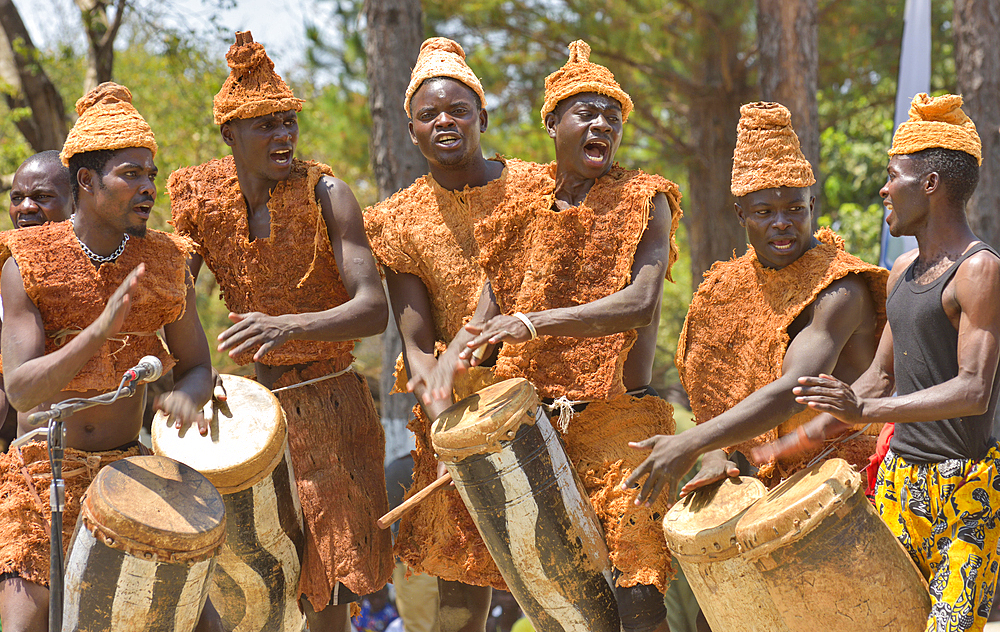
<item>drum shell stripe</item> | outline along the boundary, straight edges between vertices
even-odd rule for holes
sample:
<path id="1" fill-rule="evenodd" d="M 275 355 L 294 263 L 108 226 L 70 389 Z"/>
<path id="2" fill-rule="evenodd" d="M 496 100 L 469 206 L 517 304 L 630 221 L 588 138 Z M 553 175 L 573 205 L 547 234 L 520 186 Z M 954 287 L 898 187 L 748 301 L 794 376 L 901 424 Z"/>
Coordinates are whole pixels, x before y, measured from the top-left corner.
<path id="1" fill-rule="evenodd" d="M 608 579 L 607 550 L 600 535 L 600 526 L 581 484 L 548 420 L 542 414 L 534 425 L 522 425 L 511 442 L 504 442 L 500 452 L 469 457 L 448 466 L 485 542 L 512 592 L 538 632 L 557 632 L 575 630 L 581 625 L 595 632 L 617 632 L 620 628 L 616 603 Z"/>
<path id="2" fill-rule="evenodd" d="M 235 632 L 259 632 L 263 630 L 282 632 L 300 632 L 304 625 L 304 617 L 298 608 L 300 561 L 304 545 L 301 515 L 286 445 L 284 456 L 271 473 L 250 488 L 223 496 L 227 514 L 227 538 L 212 585 L 211 596 L 226 628 Z M 256 602 L 257 598 L 265 600 L 268 605 Z M 231 590 L 234 584 L 239 588 L 238 592 Z M 248 598 L 255 602 L 248 605 Z M 266 616 L 260 616 L 265 608 Z"/>
<path id="3" fill-rule="evenodd" d="M 193 564 L 156 562 L 141 559 L 101 543 L 79 521 L 77 525 L 67 566 L 63 626 L 64 632 L 142 632 L 147 631 L 191 632 L 196 625 L 205 602 L 209 577 L 215 565 L 215 559 L 202 560 Z"/>

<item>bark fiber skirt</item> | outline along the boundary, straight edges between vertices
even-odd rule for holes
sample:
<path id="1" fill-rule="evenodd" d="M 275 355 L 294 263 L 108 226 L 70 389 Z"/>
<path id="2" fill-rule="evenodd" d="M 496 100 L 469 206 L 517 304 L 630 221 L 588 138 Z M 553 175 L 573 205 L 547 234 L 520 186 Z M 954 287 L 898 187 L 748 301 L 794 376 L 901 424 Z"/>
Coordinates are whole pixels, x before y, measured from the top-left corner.
<path id="1" fill-rule="evenodd" d="M 412 572 L 421 573 L 451 581 L 506 590 L 506 585 L 490 555 L 465 504 L 457 490 L 447 489 L 434 493 L 402 517 L 394 550 Z M 407 426 L 415 435 L 413 484 L 406 494 L 407 498 L 437 479 L 437 460 L 430 438 L 431 422 L 418 404 L 414 409 L 414 417 Z M 466 375 L 456 377 L 455 396 L 456 402 L 494 382 L 493 373 L 487 369 L 474 369 Z M 397 388 L 400 387 L 400 376 L 406 376 L 401 366 L 397 366 Z"/>
<path id="2" fill-rule="evenodd" d="M 51 513 L 49 499 L 51 472 L 46 443 L 36 441 L 0 454 L 0 573 L 16 573 L 26 580 L 47 587 L 49 583 L 50 559 L 50 527 Z M 100 469 L 113 462 L 146 452 L 137 445 L 127 449 L 98 452 L 87 452 L 71 448 L 65 448 L 63 464 L 63 477 L 65 481 L 65 509 L 63 515 L 63 549 L 66 556 L 80 511 L 81 498 Z M 29 487 L 26 476 L 30 476 L 35 492 Z"/>
<path id="3" fill-rule="evenodd" d="M 658 434 L 673 435 L 675 429 L 672 406 L 663 399 L 652 395 L 639 398 L 623 395 L 612 400 L 591 402 L 583 411 L 573 415 L 562 438 L 568 455 L 581 479 L 603 527 L 612 563 L 621 573 L 616 584 L 622 587 L 653 585 L 662 593 L 674 574 L 662 527 L 668 494 L 662 492 L 652 507 L 636 506 L 634 502 L 640 488 L 621 490 L 621 484 L 648 455 L 648 451 L 634 450 L 627 445 L 631 441 L 641 441 Z"/>
<path id="4" fill-rule="evenodd" d="M 391 578 L 394 567 L 390 531 L 377 528 L 376 520 L 388 510 L 384 473 L 385 437 L 367 382 L 358 373 L 349 373 L 305 386 L 275 393 L 286 413 L 292 462 L 306 530 L 300 589 L 317 611 L 325 608 L 338 581 L 359 596 L 378 591 Z M 294 369 L 282 375 L 274 387 L 289 386 L 314 377 Z"/>

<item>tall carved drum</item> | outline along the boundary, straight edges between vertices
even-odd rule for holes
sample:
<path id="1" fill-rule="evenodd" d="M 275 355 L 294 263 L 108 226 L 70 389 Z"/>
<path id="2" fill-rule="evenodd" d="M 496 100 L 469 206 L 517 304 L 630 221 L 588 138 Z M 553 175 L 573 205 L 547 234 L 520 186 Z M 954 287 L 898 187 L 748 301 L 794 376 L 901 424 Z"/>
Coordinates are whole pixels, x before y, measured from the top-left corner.
<path id="1" fill-rule="evenodd" d="M 877 514 L 865 495 L 860 475 L 843 459 L 832 459 L 799 472 L 773 489 L 745 513 L 736 526 L 736 536 L 748 560 L 755 565 L 786 625 L 793 632 L 816 632 L 820 630 L 851 630 L 856 632 L 892 630 L 907 631 L 924 629 L 930 608 L 930 600 L 926 584 L 909 556 Z"/>
<path id="2" fill-rule="evenodd" d="M 728 479 L 719 484 L 700 489 L 682 499 L 667 512 L 663 524 L 665 537 L 668 547 L 683 569 L 688 582 L 713 632 L 742 632 L 749 629 L 758 632 L 787 632 L 780 614 L 775 607 L 757 569 L 742 556 L 735 535 L 736 524 L 748 509 L 767 493 L 765 487 L 758 479 L 742 477 Z"/>
<path id="3" fill-rule="evenodd" d="M 556 433 L 541 409 L 533 386 L 519 377 L 489 386 L 445 410 L 432 425 L 432 443 L 451 475 L 508 587 L 538 632 L 589 630 L 593 632 L 618 632 L 620 628 L 616 603 L 610 582 L 610 562 L 600 523 Z"/>
<path id="4" fill-rule="evenodd" d="M 304 545 L 303 520 L 290 460 L 284 412 L 273 394 L 257 382 L 237 376 L 222 375 L 228 402 L 221 404 L 209 403 L 204 410 L 206 417 L 211 419 L 209 435 L 203 436 L 193 427 L 180 434 L 159 415 L 154 419 L 152 434 L 154 452 L 182 461 L 205 475 L 221 492 L 227 511 L 227 537 L 213 577 L 210 595 L 226 629 L 235 632 L 301 632 L 306 620 L 298 606 L 300 562 Z"/>
<path id="5" fill-rule="evenodd" d="M 220 495 L 204 476 L 187 466 L 163 457 L 137 456 L 110 463 L 97 474 L 81 501 L 81 510 L 67 560 L 62 631 L 71 632 L 191 632 L 196 625 L 208 594 L 209 580 L 225 535 L 225 510 Z"/>

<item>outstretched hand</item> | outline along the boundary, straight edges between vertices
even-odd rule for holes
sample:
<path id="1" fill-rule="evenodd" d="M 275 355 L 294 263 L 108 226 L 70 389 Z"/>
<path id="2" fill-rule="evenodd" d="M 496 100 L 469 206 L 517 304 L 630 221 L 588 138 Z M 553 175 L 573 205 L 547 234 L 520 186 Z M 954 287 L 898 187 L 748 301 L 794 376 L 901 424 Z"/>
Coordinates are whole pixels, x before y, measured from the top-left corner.
<path id="1" fill-rule="evenodd" d="M 629 447 L 638 450 L 651 450 L 651 454 L 635 469 L 622 485 L 623 490 L 636 486 L 643 476 L 647 476 L 634 504 L 651 506 L 665 488 L 668 494 L 668 508 L 677 501 L 677 489 L 679 482 L 695 464 L 699 455 L 694 451 L 687 449 L 679 435 L 657 435 L 643 441 L 629 443 Z"/>
<path id="2" fill-rule="evenodd" d="M 145 274 L 145 264 L 141 263 L 133 269 L 118 287 L 109 299 L 102 313 L 95 322 L 99 332 L 106 338 L 118 333 L 124 325 L 124 321 L 130 310 L 131 306 L 132 296 L 138 287 L 139 282 Z"/>
<path id="3" fill-rule="evenodd" d="M 239 314 L 231 312 L 228 317 L 235 323 L 218 336 L 218 351 L 224 351 L 229 350 L 229 356 L 234 358 L 238 355 L 255 347 L 259 347 L 252 358 L 257 363 L 267 353 L 285 343 L 291 335 L 291 329 L 283 318 L 271 316 L 258 312 Z"/>
<path id="4" fill-rule="evenodd" d="M 849 385 L 834 377 L 826 374 L 822 374 L 817 377 L 801 377 L 797 380 L 800 385 L 792 389 L 798 403 L 805 404 L 811 409 L 828 413 L 847 424 L 855 424 L 861 422 L 864 414 L 862 401 L 853 391 Z"/>
<path id="5" fill-rule="evenodd" d="M 724 450 L 719 449 L 709 452 L 702 456 L 701 468 L 695 477 L 690 480 L 681 488 L 679 496 L 683 498 L 697 489 L 710 485 L 726 478 L 739 476 L 739 468 L 735 462 L 731 461 Z"/>
<path id="6" fill-rule="evenodd" d="M 497 345 L 504 342 L 511 343 L 522 343 L 531 339 L 531 333 L 523 322 L 516 317 L 502 314 L 494 317 L 483 324 L 468 323 L 464 330 L 476 336 L 467 343 L 467 348 L 460 353 L 460 360 L 467 362 L 471 366 L 476 366 L 482 362 L 483 358 L 490 357 L 488 353 L 477 352 L 477 350 L 486 345 Z"/>

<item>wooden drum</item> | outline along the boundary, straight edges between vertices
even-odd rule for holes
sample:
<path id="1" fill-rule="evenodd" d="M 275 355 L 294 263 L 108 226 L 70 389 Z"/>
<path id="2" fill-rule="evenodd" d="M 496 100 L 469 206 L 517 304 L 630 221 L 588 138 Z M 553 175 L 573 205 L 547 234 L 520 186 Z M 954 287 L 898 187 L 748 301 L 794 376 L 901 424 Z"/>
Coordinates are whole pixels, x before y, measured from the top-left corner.
<path id="1" fill-rule="evenodd" d="M 772 490 L 745 513 L 736 526 L 736 536 L 748 560 L 756 566 L 788 629 L 794 632 L 815 632 L 819 630 L 851 630 L 855 632 L 893 630 L 924 630 L 930 608 L 930 600 L 926 583 L 905 550 L 881 520 L 865 495 L 860 475 L 843 459 L 831 459 L 799 472 Z"/>
<path id="2" fill-rule="evenodd" d="M 532 384 L 518 377 L 489 386 L 443 411 L 432 427 L 432 441 L 440 459 L 445 463 L 508 587 L 538 632 L 589 630 L 593 632 L 619 632 L 620 625 L 610 577 L 610 562 L 600 523 L 559 438 L 543 412 Z"/>
<path id="3" fill-rule="evenodd" d="M 741 554 L 735 535 L 735 528 L 738 521 L 751 506 L 766 494 L 766 487 L 755 478 L 728 478 L 721 483 L 700 489 L 680 500 L 666 514 L 663 525 L 666 542 L 674 558 L 680 563 L 689 584 L 713 632 L 733 632 L 751 630 L 758 632 L 788 632 L 758 572 Z"/>
<path id="4" fill-rule="evenodd" d="M 194 426 L 179 434 L 160 414 L 153 421 L 152 437 L 154 452 L 186 463 L 206 476 L 222 494 L 227 513 L 227 537 L 212 579 L 210 595 L 226 629 L 235 632 L 299 632 L 304 629 L 305 619 L 298 605 L 301 559 L 304 546 L 303 520 L 289 454 L 285 416 L 277 399 L 269 390 L 253 380 L 231 375 L 222 375 L 228 402 L 207 404 L 204 413 L 211 420 L 209 434 L 203 437 Z"/>
<path id="5" fill-rule="evenodd" d="M 62 631 L 67 632 L 190 632 L 195 628 L 206 600 L 210 577 L 226 531 L 225 509 L 220 495 L 206 478 L 187 466 L 164 457 L 136 456 L 114 462 L 101 469 L 82 498 L 81 510 L 67 558 Z"/>

